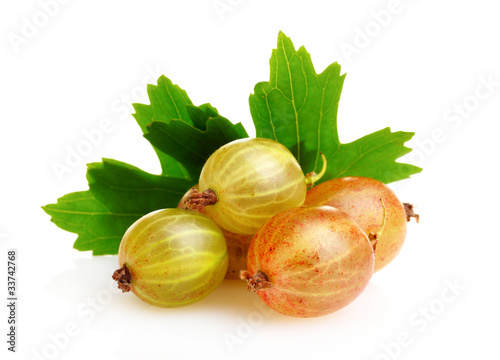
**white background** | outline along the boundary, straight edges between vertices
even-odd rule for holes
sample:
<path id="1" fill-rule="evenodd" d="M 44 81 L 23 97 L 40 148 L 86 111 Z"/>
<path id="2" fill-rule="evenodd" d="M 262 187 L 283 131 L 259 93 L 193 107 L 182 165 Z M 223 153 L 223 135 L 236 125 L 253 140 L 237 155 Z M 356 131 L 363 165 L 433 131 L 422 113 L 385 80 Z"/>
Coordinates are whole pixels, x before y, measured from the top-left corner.
<path id="1" fill-rule="evenodd" d="M 4 300 L 0 300 L 0 357 L 8 359 L 276 359 L 499 359 L 498 326 L 500 319 L 498 282 L 500 245 L 498 230 L 498 144 L 500 113 L 500 61 L 498 4 L 491 0 L 402 0 L 395 7 L 390 0 L 365 1 L 221 1 L 232 9 L 218 15 L 213 0 L 195 1 L 148 0 L 68 1 L 44 17 L 39 0 L 2 2 L 0 6 L 0 111 L 1 117 L 0 234 L 0 294 L 6 299 L 6 249 L 18 248 L 19 316 L 18 353 L 14 357 L 6 351 L 7 314 Z M 170 310 L 151 307 L 130 294 L 116 293 L 109 277 L 118 265 L 116 256 L 96 257 L 71 249 L 76 235 L 58 229 L 40 207 L 69 192 L 86 189 L 85 164 L 107 157 L 124 161 L 156 174 L 160 170 L 155 155 L 130 114 L 132 102 L 144 102 L 144 83 L 153 83 L 163 73 L 186 90 L 195 104 L 209 102 L 233 122 L 241 121 L 254 136 L 247 99 L 257 81 L 268 80 L 270 51 L 275 48 L 279 29 L 292 38 L 296 47 L 306 45 L 318 72 L 336 60 L 347 74 L 339 111 L 339 133 L 345 143 L 382 128 L 417 132 L 409 146 L 416 150 L 405 160 L 425 168 L 423 172 L 391 186 L 403 201 L 415 203 L 421 216 L 420 224 L 410 222 L 405 246 L 397 259 L 373 277 L 365 292 L 352 304 L 337 313 L 317 319 L 294 319 L 266 310 L 255 295 L 247 292 L 243 282 L 226 282 L 205 300 L 188 307 Z M 85 140 L 85 131 L 97 129 L 104 118 L 112 121 L 112 130 L 60 178 L 52 167 L 61 162 Z M 23 36 L 24 19 L 37 22 L 37 30 L 17 46 L 11 38 Z M 344 50 L 349 46 L 356 51 L 350 55 Z M 489 91 L 482 83 L 492 81 Z"/>

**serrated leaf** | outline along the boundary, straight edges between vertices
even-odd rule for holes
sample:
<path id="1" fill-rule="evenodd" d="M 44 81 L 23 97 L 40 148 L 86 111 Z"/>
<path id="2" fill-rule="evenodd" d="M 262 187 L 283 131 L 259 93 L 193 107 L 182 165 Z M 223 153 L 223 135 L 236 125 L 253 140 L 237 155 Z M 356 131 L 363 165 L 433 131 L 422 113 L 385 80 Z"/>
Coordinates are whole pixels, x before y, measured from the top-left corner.
<path id="1" fill-rule="evenodd" d="M 185 122 L 174 120 L 168 123 L 155 121 L 148 125 L 148 133 L 144 135 L 155 147 L 168 154 L 173 158 L 184 165 L 189 172 L 192 178 L 198 178 L 204 164 L 210 155 L 216 150 L 223 145 L 234 140 L 249 137 L 241 123 L 233 124 L 227 119 L 219 115 L 214 107 L 208 106 L 203 108 L 189 107 L 192 114 L 199 126 L 199 128 L 186 124 Z"/>
<path id="2" fill-rule="evenodd" d="M 110 212 L 104 205 L 97 201 L 90 190 L 86 191 L 76 192 L 68 194 L 58 199 L 57 204 L 50 204 L 43 207 L 44 211 L 51 216 L 51 220 L 60 228 L 78 234 L 78 238 L 74 244 L 74 248 L 81 251 L 92 250 L 94 255 L 116 254 L 122 237 L 128 226 L 141 216 L 130 214 L 122 214 L 122 217 Z"/>
<path id="3" fill-rule="evenodd" d="M 150 129 L 148 125 L 152 122 L 151 128 L 162 130 L 159 136 L 150 135 L 159 142 L 155 148 L 162 165 L 162 175 L 153 175 L 128 164 L 110 159 L 105 159 L 100 163 L 88 164 L 87 176 L 89 191 L 71 193 L 60 198 L 56 204 L 50 204 L 42 207 L 56 225 L 65 230 L 79 234 L 74 247 L 80 251 L 92 250 L 94 255 L 116 254 L 123 234 L 133 222 L 146 214 L 159 209 L 176 207 L 180 199 L 188 189 L 197 183 L 199 173 L 201 169 L 199 159 L 205 159 L 219 147 L 230 141 L 248 136 L 241 124 L 233 124 L 218 114 L 217 110 L 208 103 L 197 107 L 193 105 L 185 92 L 163 75 L 158 81 L 158 86 L 148 86 L 151 105 L 134 104 L 137 122 L 146 135 Z M 196 149 L 199 158 L 191 158 L 192 153 L 185 149 Z M 172 139 L 176 140 L 175 145 L 168 142 Z M 161 142 L 166 138 L 166 143 Z"/>
<path id="4" fill-rule="evenodd" d="M 179 120 L 191 125 L 193 124 L 188 112 L 187 107 L 193 105 L 185 91 L 178 86 L 173 84 L 171 80 L 162 75 L 158 80 L 156 85 L 148 85 L 147 90 L 150 101 L 150 105 L 140 104 L 132 104 L 136 112 L 133 115 L 144 134 L 147 133 L 147 125 L 154 121 L 159 121 L 167 123 L 174 119 Z M 190 175 L 184 166 L 168 155 L 155 148 L 158 157 L 161 165 L 163 175 L 182 178 L 190 179 Z"/>
<path id="5" fill-rule="evenodd" d="M 203 104 L 199 106 L 189 105 L 186 108 L 192 121 L 193 121 L 193 126 L 203 131 L 206 130 L 208 118 L 214 118 L 219 116 L 217 109 L 216 109 L 209 104 Z"/>
<path id="6" fill-rule="evenodd" d="M 59 198 L 56 204 L 50 204 L 43 207 L 46 213 L 50 215 L 53 222 L 60 228 L 79 234 L 74 247 L 81 251 L 92 250 L 94 255 L 117 254 L 122 236 L 132 223 L 147 213 L 163 208 L 176 207 L 180 198 L 195 182 L 188 182 L 184 179 L 173 178 L 150 174 L 130 165 L 112 159 L 103 159 L 103 162 L 89 164 L 87 175 L 90 189 L 86 191 L 71 193 Z"/>
<path id="7" fill-rule="evenodd" d="M 327 172 L 320 182 L 343 176 L 362 176 L 371 177 L 387 183 L 403 179 L 422 170 L 412 165 L 397 163 L 396 159 L 411 151 L 404 146 L 404 142 L 410 140 L 414 133 L 397 132 L 392 134 L 387 128 L 348 144 L 340 143 L 337 128 L 337 111 L 345 75 L 340 75 L 340 65 L 333 63 L 320 74 L 316 73 L 309 53 L 302 46 L 296 51 L 291 40 L 280 32 L 278 39 L 278 47 L 273 52 L 270 62 L 271 72 L 269 81 L 257 83 L 249 100 L 251 113 L 256 127 L 257 136 L 276 140 L 284 144 L 296 157 L 305 173 L 321 170 L 320 152 L 324 153 L 328 162 Z"/>
<path id="8" fill-rule="evenodd" d="M 386 128 L 349 143 L 341 145 L 337 151 L 333 153 L 332 157 L 336 161 L 329 161 L 328 164 L 333 163 L 327 172 L 327 178 L 351 176 L 362 176 L 377 179 L 386 183 L 394 182 L 410 177 L 410 175 L 420 172 L 421 169 L 412 165 L 396 162 L 396 159 L 412 151 L 403 144 L 411 139 L 414 133 L 404 132 L 391 132 L 390 128 Z"/>

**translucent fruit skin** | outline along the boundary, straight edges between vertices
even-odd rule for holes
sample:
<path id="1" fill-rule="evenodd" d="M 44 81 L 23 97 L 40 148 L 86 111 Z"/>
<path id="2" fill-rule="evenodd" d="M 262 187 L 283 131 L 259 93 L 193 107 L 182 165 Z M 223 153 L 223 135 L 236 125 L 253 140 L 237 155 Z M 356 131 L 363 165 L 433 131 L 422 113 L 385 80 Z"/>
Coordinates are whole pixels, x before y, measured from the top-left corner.
<path id="1" fill-rule="evenodd" d="M 225 278 L 232 280 L 239 280 L 240 271 L 246 269 L 246 267 L 248 248 L 253 237 L 253 235 L 245 235 L 233 233 L 221 228 L 221 229 L 226 241 L 228 253 L 228 266 Z M 180 201 L 177 207 L 182 209 L 185 208 L 185 201 L 192 191 L 192 189 L 189 189 Z M 193 188 L 199 191 L 198 183 Z M 203 209 L 200 213 L 205 213 Z"/>
<path id="2" fill-rule="evenodd" d="M 119 250 L 119 259 L 120 267 L 126 265 L 132 276 L 131 289 L 140 299 L 150 304 L 161 307 L 180 307 L 196 302 L 207 296 L 222 282 L 227 269 L 228 259 L 226 243 L 222 233 L 218 226 L 206 216 L 197 212 L 180 209 L 164 209 L 149 214 L 136 221 L 126 232 L 121 242 Z"/>
<path id="3" fill-rule="evenodd" d="M 202 170 L 199 181 L 200 190 L 212 189 L 217 195 L 218 201 L 215 205 L 207 206 L 205 211 L 219 226 L 231 232 L 239 234 L 252 235 L 268 220 L 277 213 L 303 204 L 307 190 L 303 172 L 293 155 L 286 147 L 276 141 L 260 138 L 251 138 L 233 141 L 221 147 L 209 157 Z"/>
<path id="4" fill-rule="evenodd" d="M 373 249 L 366 235 L 361 229 L 348 215 L 341 211 L 328 206 L 304 206 L 283 212 L 275 216 L 260 229 L 250 244 L 248 255 L 248 271 L 252 274 L 262 271 L 273 285 L 273 287 L 257 290 L 257 295 L 270 307 L 283 314 L 298 317 L 317 317 L 331 313 L 351 303 L 362 291 L 366 286 L 373 273 L 374 265 Z"/>
<path id="5" fill-rule="evenodd" d="M 406 236 L 407 221 L 404 207 L 392 190 L 380 181 L 363 177 L 345 177 L 327 181 L 314 187 L 308 191 L 305 204 L 310 205 L 327 205 L 335 207 L 348 213 L 360 226 L 367 235 L 380 233 L 384 218 L 384 204 L 386 215 L 385 225 L 376 245 L 375 258 L 375 271 L 380 270 L 393 260 L 400 251 Z"/>

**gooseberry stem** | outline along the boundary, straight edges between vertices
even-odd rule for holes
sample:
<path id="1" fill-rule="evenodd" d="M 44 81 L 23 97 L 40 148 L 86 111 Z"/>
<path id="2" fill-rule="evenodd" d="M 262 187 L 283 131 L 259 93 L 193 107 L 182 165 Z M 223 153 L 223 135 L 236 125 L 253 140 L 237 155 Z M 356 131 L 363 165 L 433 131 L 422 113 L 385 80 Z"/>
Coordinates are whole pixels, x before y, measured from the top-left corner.
<path id="1" fill-rule="evenodd" d="M 327 168 L 327 161 L 325 156 L 322 152 L 320 153 L 322 160 L 322 168 L 319 174 L 316 174 L 314 171 L 307 174 L 305 179 L 307 187 L 311 187 L 315 184 L 314 183 L 318 181 L 323 177 L 326 172 Z"/>
<path id="2" fill-rule="evenodd" d="M 122 290 L 123 293 L 131 291 L 131 281 L 132 277 L 126 265 L 123 265 L 121 268 L 115 271 L 112 277 L 113 279 L 114 280 L 118 282 L 118 288 Z"/>
<path id="3" fill-rule="evenodd" d="M 248 290 L 252 292 L 256 292 L 262 289 L 271 288 L 273 285 L 268 279 L 267 275 L 260 270 L 253 276 L 249 271 L 243 270 L 240 273 L 240 278 L 247 281 L 247 286 Z"/>
<path id="4" fill-rule="evenodd" d="M 205 190 L 201 192 L 198 191 L 193 187 L 190 194 L 186 198 L 183 205 L 184 209 L 196 210 L 201 211 L 207 206 L 216 204 L 218 200 L 215 192 L 210 188 Z"/>

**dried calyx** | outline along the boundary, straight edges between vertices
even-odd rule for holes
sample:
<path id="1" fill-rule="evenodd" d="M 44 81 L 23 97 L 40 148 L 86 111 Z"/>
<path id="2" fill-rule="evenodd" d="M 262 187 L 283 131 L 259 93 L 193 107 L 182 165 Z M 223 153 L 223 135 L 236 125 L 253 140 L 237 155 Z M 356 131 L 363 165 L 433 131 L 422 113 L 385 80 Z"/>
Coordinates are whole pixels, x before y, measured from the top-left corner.
<path id="1" fill-rule="evenodd" d="M 112 277 L 118 284 L 118 288 L 122 290 L 122 292 L 127 292 L 131 291 L 131 281 L 132 277 L 126 265 L 123 265 L 122 267 L 114 272 Z"/>
<path id="2" fill-rule="evenodd" d="M 192 188 L 190 194 L 187 196 L 182 205 L 183 208 L 193 210 L 201 211 L 207 206 L 216 204 L 218 200 L 216 193 L 212 189 L 208 189 L 201 192 L 199 192 L 196 188 Z"/>
<path id="3" fill-rule="evenodd" d="M 257 291 L 262 289 L 271 288 L 273 285 L 268 279 L 267 275 L 259 270 L 254 276 L 249 271 L 243 270 L 240 273 L 240 278 L 247 281 L 248 290 L 253 292 L 257 292 Z"/>
<path id="4" fill-rule="evenodd" d="M 408 203 L 403 203 L 406 215 L 407 220 L 408 222 L 410 221 L 412 217 L 416 219 L 417 223 L 419 223 L 419 215 L 415 213 L 413 209 L 413 205 Z"/>

